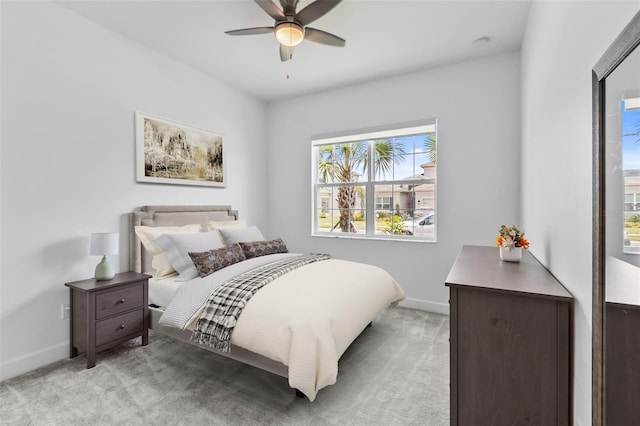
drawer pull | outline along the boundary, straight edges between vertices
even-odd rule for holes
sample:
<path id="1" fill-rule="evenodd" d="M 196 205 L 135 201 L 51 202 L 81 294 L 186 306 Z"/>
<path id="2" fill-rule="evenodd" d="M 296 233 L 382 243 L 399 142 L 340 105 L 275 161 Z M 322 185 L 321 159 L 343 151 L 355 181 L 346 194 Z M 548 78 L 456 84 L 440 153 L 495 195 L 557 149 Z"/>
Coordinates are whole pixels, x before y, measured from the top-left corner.
<path id="1" fill-rule="evenodd" d="M 122 323 L 119 327 L 120 330 L 124 329 L 125 327 L 124 323 L 123 325 Z"/>
<path id="2" fill-rule="evenodd" d="M 123 298 L 118 302 L 122 304 L 123 303 L 125 303 L 125 299 Z"/>

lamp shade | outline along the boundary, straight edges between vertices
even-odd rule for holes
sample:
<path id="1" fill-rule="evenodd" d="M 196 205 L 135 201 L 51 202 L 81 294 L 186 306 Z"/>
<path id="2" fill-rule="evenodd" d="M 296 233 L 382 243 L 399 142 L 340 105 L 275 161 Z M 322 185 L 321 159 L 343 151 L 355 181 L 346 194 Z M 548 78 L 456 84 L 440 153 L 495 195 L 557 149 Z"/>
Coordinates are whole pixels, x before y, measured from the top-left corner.
<path id="1" fill-rule="evenodd" d="M 92 233 L 90 237 L 90 255 L 95 256 L 100 256 L 116 254 L 118 253 L 119 237 L 119 233 Z"/>
<path id="2" fill-rule="evenodd" d="M 302 42 L 304 38 L 304 28 L 296 23 L 292 22 L 284 22 L 279 24 L 275 28 L 275 36 L 279 43 L 283 45 L 288 47 L 292 47 L 296 46 Z"/>

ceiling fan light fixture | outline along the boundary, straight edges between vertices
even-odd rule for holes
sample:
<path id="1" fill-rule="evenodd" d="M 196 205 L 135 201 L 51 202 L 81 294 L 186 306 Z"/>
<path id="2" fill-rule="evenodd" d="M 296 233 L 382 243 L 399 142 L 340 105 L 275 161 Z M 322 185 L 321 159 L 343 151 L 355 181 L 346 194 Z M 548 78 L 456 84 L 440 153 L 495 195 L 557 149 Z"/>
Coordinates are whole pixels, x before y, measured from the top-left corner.
<path id="1" fill-rule="evenodd" d="M 296 23 L 294 22 L 284 22 L 279 24 L 275 28 L 275 36 L 278 42 L 284 46 L 289 47 L 294 47 L 298 45 L 303 41 L 304 37 L 304 28 Z"/>

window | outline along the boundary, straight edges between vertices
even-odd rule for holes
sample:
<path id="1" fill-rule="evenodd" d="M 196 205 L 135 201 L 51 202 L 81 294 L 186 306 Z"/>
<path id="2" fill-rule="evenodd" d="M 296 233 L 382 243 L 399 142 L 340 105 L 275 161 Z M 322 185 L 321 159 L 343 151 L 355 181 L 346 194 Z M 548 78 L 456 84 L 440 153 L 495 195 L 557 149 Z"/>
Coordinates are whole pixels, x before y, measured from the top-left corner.
<path id="1" fill-rule="evenodd" d="M 312 140 L 313 176 L 313 235 L 429 241 L 436 241 L 436 181 L 437 159 L 437 123 L 433 119 L 429 124 Z"/>

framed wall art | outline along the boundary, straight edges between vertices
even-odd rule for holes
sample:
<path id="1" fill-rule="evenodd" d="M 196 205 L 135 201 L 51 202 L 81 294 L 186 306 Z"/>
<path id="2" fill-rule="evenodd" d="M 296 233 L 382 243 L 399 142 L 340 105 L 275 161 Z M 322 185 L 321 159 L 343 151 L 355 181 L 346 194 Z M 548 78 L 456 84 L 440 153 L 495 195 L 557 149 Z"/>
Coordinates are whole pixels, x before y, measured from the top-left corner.
<path id="1" fill-rule="evenodd" d="M 136 177 L 138 182 L 222 187 L 226 186 L 223 141 L 223 136 L 217 133 L 158 117 L 138 111 L 136 115 Z"/>

